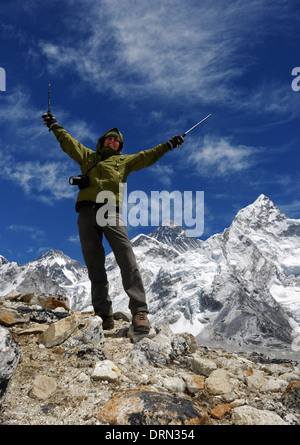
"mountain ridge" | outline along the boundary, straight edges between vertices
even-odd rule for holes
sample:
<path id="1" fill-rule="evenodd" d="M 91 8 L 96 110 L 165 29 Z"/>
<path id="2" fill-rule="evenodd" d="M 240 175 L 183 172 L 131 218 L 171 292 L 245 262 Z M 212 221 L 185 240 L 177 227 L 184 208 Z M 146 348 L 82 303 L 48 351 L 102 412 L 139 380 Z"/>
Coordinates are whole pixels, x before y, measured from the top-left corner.
<path id="1" fill-rule="evenodd" d="M 174 332 L 190 332 L 201 342 L 208 344 L 225 344 L 230 347 L 250 350 L 260 348 L 271 348 L 294 353 L 298 352 L 295 341 L 300 335 L 300 220 L 287 218 L 267 196 L 261 194 L 253 203 L 237 212 L 232 224 L 221 233 L 215 234 L 204 241 L 190 237 L 184 229 L 176 224 L 164 224 L 148 235 L 138 235 L 132 242 L 146 290 L 151 322 L 168 321 Z M 77 310 L 90 310 L 90 285 L 85 267 L 61 252 L 53 249 L 21 267 L 0 258 L 0 296 L 13 290 L 25 291 L 26 280 L 31 285 L 30 275 L 35 271 L 35 289 L 40 284 L 45 289 L 68 295 L 71 307 Z M 112 253 L 106 256 L 106 264 L 114 310 L 128 312 L 128 298 L 123 290 L 119 270 Z"/>

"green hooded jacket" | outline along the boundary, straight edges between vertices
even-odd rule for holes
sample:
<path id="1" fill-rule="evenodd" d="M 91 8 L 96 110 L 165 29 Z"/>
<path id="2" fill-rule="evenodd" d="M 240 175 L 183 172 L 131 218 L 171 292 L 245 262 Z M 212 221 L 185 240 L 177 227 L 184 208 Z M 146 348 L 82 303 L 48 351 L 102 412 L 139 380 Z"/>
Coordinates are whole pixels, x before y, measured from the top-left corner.
<path id="1" fill-rule="evenodd" d="M 162 143 L 151 149 L 141 151 L 136 154 L 126 155 L 121 154 L 124 142 L 122 135 L 117 128 L 111 129 L 101 136 L 97 142 L 96 151 L 91 150 L 70 136 L 66 130 L 60 126 L 57 126 L 52 129 L 63 150 L 80 165 L 82 174 L 88 173 L 90 184 L 87 188 L 79 190 L 76 205 L 76 211 L 83 205 L 87 205 L 96 203 L 96 199 L 99 192 L 106 191 L 114 193 L 115 202 L 110 202 L 120 207 L 122 206 L 123 195 L 121 191 L 124 187 L 119 187 L 120 184 L 125 184 L 128 176 L 131 172 L 139 170 L 152 165 L 160 159 L 169 149 L 166 143 Z M 120 143 L 120 147 L 118 153 L 109 147 L 103 147 L 103 143 L 108 134 L 118 136 Z"/>

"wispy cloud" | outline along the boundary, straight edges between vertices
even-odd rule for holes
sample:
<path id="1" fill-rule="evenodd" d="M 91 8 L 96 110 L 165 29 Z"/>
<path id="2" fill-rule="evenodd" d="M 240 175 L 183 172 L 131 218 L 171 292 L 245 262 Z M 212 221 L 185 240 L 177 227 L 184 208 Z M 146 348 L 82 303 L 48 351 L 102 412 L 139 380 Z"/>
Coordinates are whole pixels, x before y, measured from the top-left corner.
<path id="1" fill-rule="evenodd" d="M 48 110 L 40 109 L 33 105 L 29 91 L 25 91 L 23 87 L 15 87 L 11 93 L 6 93 L 2 100 L 0 111 L 0 124 L 4 125 L 14 132 L 14 139 L 22 138 L 22 144 L 17 148 L 19 150 L 25 147 L 27 152 L 30 145 L 33 146 L 32 141 L 35 140 L 40 142 L 42 136 L 48 136 L 47 131 L 43 125 L 42 114 Z M 62 121 L 68 126 L 74 137 L 91 141 L 95 143 L 98 137 L 97 133 L 92 129 L 90 124 L 83 120 L 71 115 L 70 111 L 66 111 L 60 107 L 57 110 L 57 119 Z"/>
<path id="2" fill-rule="evenodd" d="M 155 164 L 155 165 L 151 167 L 151 170 L 154 175 L 159 182 L 164 184 L 165 187 L 169 187 L 171 185 L 174 174 L 175 173 L 174 168 L 168 165 L 159 164 Z"/>
<path id="3" fill-rule="evenodd" d="M 256 164 L 258 161 L 256 155 L 259 150 L 260 154 L 263 149 L 259 149 L 243 145 L 236 145 L 228 138 L 220 138 L 212 136 L 206 136 L 202 139 L 195 139 L 188 152 L 188 156 L 186 157 L 187 163 L 192 171 L 199 173 L 204 176 L 214 177 L 221 176 L 227 176 L 235 172 L 240 172 L 249 168 Z"/>
<path id="4" fill-rule="evenodd" d="M 279 205 L 280 210 L 285 213 L 288 217 L 293 218 L 299 219 L 300 215 L 300 200 L 298 199 L 294 199 L 294 200 L 287 204 L 286 203 L 280 204 Z"/>
<path id="5" fill-rule="evenodd" d="M 9 226 L 8 225 L 7 230 L 17 233 L 22 233 L 29 236 L 32 240 L 36 240 L 41 241 L 45 236 L 45 232 L 41 229 L 38 227 L 19 224 L 13 224 Z"/>
<path id="6" fill-rule="evenodd" d="M 90 84 L 98 91 L 110 91 L 117 95 L 139 98 L 164 95 L 170 99 L 182 97 L 201 100 L 205 102 L 230 103 L 239 107 L 245 106 L 245 90 L 237 85 L 236 80 L 240 78 L 257 62 L 254 49 L 264 36 L 287 24 L 288 20 L 288 10 L 286 1 L 253 0 L 249 2 L 234 0 L 227 3 L 214 0 L 207 2 L 190 1 L 187 5 L 183 5 L 181 0 L 159 0 L 135 2 L 131 0 L 102 0 L 101 4 L 88 0 L 76 1 L 76 9 L 66 22 L 67 35 L 54 41 L 39 41 L 39 51 L 47 57 L 49 71 L 58 72 L 65 68 L 74 70 L 86 84 Z M 281 93 L 281 86 L 274 83 L 271 96 L 269 90 L 258 85 L 258 90 L 252 93 L 259 99 L 260 109 L 268 112 L 283 111 L 280 104 L 286 100 Z M 257 106 L 257 102 L 247 99 L 248 107 Z M 273 20 L 265 20 L 272 16 Z"/>
<path id="7" fill-rule="evenodd" d="M 4 172 L 8 178 L 16 184 L 18 184 L 25 193 L 27 195 L 34 199 L 38 200 L 50 205 L 54 202 L 63 198 L 74 198 L 74 191 L 67 182 L 67 178 L 68 172 L 62 163 L 52 162 L 41 163 L 40 161 L 34 161 L 32 162 L 19 163 L 5 167 Z"/>
<path id="8" fill-rule="evenodd" d="M 69 236 L 67 240 L 72 243 L 77 243 L 75 244 L 79 243 L 80 239 L 79 241 L 79 235 L 75 235 L 73 236 Z"/>

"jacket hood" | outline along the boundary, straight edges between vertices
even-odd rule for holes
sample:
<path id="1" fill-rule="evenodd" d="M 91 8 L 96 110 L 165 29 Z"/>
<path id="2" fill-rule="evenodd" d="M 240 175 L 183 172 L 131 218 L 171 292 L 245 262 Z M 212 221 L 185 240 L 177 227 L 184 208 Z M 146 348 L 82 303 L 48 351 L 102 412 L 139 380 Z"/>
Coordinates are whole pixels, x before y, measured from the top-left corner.
<path id="1" fill-rule="evenodd" d="M 105 159 L 113 155 L 121 154 L 124 144 L 123 137 L 120 131 L 116 128 L 111 128 L 113 129 L 108 130 L 104 135 L 99 138 L 96 146 L 97 152 L 101 154 L 102 159 Z M 118 139 L 120 143 L 119 150 L 115 151 L 109 147 L 104 147 L 103 145 L 105 140 L 109 135 Z"/>

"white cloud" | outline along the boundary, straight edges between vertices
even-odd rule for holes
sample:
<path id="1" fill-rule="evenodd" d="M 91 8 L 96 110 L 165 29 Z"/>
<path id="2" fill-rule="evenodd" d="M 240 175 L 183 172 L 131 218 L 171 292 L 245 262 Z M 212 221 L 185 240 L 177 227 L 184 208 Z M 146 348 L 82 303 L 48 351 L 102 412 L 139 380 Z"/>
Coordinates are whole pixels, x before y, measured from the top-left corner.
<path id="1" fill-rule="evenodd" d="M 158 163 L 151 167 L 151 174 L 153 173 L 158 181 L 162 183 L 165 187 L 169 187 L 170 186 L 172 182 L 172 178 L 174 174 L 175 173 L 173 168 L 167 165 L 160 164 Z"/>
<path id="2" fill-rule="evenodd" d="M 258 152 L 257 148 L 241 145 L 234 145 L 229 138 L 219 138 L 211 136 L 206 136 L 202 139 L 204 140 L 196 139 L 191 143 L 193 148 L 189 149 L 188 146 L 185 154 L 187 163 L 193 171 L 199 173 L 204 176 L 208 176 L 212 177 L 217 176 L 227 176 L 233 173 L 242 171 L 251 167 L 258 162 L 255 156 Z"/>
<path id="3" fill-rule="evenodd" d="M 16 233 L 22 233 L 26 234 L 33 240 L 39 240 L 39 241 L 44 238 L 45 234 L 45 232 L 39 228 L 35 226 L 31 226 L 19 224 L 13 224 L 9 226 L 8 225 L 7 229 Z"/>
<path id="4" fill-rule="evenodd" d="M 149 95 L 164 95 L 170 98 L 182 98 L 210 102 L 229 103 L 244 107 L 245 96 L 234 82 L 245 73 L 256 63 L 256 54 L 252 50 L 256 44 L 260 44 L 263 37 L 287 23 L 288 13 L 287 3 L 281 1 L 255 0 L 248 2 L 237 0 L 226 3 L 214 0 L 207 2 L 192 1 L 184 5 L 181 0 L 158 0 L 134 2 L 130 0 L 102 0 L 101 3 L 88 0 L 76 2 L 77 6 L 66 22 L 67 31 L 65 36 L 52 42 L 43 41 L 39 42 L 40 51 L 48 58 L 48 70 L 57 72 L 64 68 L 75 70 L 83 81 L 92 85 L 95 90 L 112 92 L 119 95 L 140 98 Z M 271 103 L 260 100 L 261 108 L 271 112 L 274 111 L 274 102 L 271 97 Z M 281 102 L 280 85 L 277 93 L 273 90 L 273 97 Z M 260 98 L 262 92 L 259 85 L 257 94 Z M 249 106 L 256 104 L 250 99 Z"/>
<path id="5" fill-rule="evenodd" d="M 74 198 L 74 190 L 69 185 L 67 181 L 67 172 L 62 163 L 54 162 L 50 162 L 42 163 L 38 161 L 19 163 L 6 168 L 7 177 L 22 188 L 25 193 L 32 198 L 39 200 L 47 204 L 53 204 L 53 202 L 64 198 Z"/>
<path id="6" fill-rule="evenodd" d="M 79 235 L 75 235 L 73 236 L 69 236 L 69 238 L 67 240 L 72 243 L 75 243 L 76 244 L 80 242 Z"/>
<path id="7" fill-rule="evenodd" d="M 7 92 L 3 99 L 0 110 L 0 125 L 4 124 L 12 130 L 16 140 L 17 137 L 22 138 L 22 143 L 18 147 L 18 151 L 26 146 L 26 152 L 34 140 L 41 140 L 41 136 L 48 136 L 47 129 L 43 124 L 42 115 L 47 109 L 41 110 L 34 106 L 29 93 L 21 87 L 15 89 L 9 94 Z M 62 121 L 62 124 L 67 126 L 74 137 L 80 139 L 86 139 L 96 143 L 99 136 L 91 127 L 89 123 L 81 119 L 75 118 L 68 112 L 58 107 L 56 116 L 59 122 Z"/>

